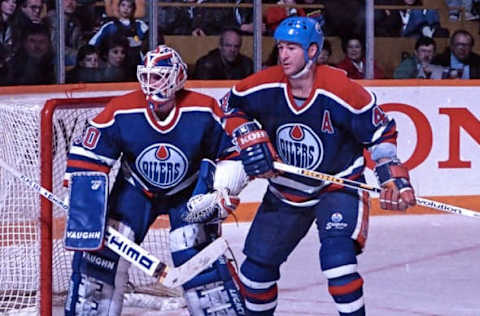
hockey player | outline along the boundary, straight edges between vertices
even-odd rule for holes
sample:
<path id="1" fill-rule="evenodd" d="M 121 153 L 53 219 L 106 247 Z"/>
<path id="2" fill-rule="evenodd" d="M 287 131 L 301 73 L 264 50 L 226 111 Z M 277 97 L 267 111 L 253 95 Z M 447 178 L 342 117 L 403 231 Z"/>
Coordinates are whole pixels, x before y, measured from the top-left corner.
<path id="1" fill-rule="evenodd" d="M 146 54 L 143 65 L 138 65 L 137 76 L 142 89 L 112 99 L 101 113 L 89 122 L 82 139 L 75 140 L 69 153 L 66 176 L 71 185 L 69 217 L 67 223 L 67 231 L 90 231 L 103 233 L 106 221 L 126 236 L 139 244 L 158 215 L 168 213 L 171 225 L 170 238 L 170 248 L 175 266 L 182 264 L 217 237 L 218 225 L 186 221 L 186 203 L 192 194 L 205 193 L 213 188 L 210 177 L 214 169 L 212 161 L 232 153 L 232 140 L 225 132 L 220 122 L 221 109 L 215 99 L 199 93 L 183 89 L 187 76 L 187 68 L 178 53 L 168 46 L 162 45 Z M 67 236 L 79 234 L 66 234 L 65 246 L 76 250 L 72 264 L 73 269 L 65 311 L 65 315 L 121 315 L 123 294 L 127 284 L 129 263 L 102 246 L 103 234 L 84 234 L 86 240 L 71 240 Z M 221 257 L 212 266 L 183 286 L 188 308 L 192 315 L 244 315 L 243 300 L 233 279 L 231 270 L 225 257 Z M 97 193 L 101 187 L 108 187 L 108 173 L 119 158 L 122 165 L 109 195 Z M 227 194 L 218 194 L 216 202 L 223 219 L 235 205 Z M 238 181 L 237 192 L 229 191 L 234 196 L 244 186 Z M 244 182 L 246 175 L 240 175 L 240 180 Z M 216 184 L 219 191 L 224 184 Z"/>
<path id="2" fill-rule="evenodd" d="M 226 130 L 236 138 L 245 170 L 248 176 L 269 178 L 269 186 L 247 236 L 244 249 L 246 257 L 240 268 L 240 279 L 243 284 L 247 315 L 273 315 L 277 304 L 279 272 L 281 266 L 315 221 L 321 243 L 319 254 L 322 272 L 328 280 L 328 289 L 340 315 L 365 315 L 363 292 L 363 280 L 357 268 L 356 256 L 362 252 L 367 236 L 369 210 L 368 195 L 364 192 L 290 174 L 279 174 L 274 170 L 272 162 L 277 159 L 292 165 L 364 182 L 365 161 L 362 150 L 368 149 L 376 163 L 375 171 L 382 188 L 380 200 L 383 209 L 404 210 L 415 203 L 414 192 L 410 183 L 407 169 L 403 167 L 396 155 L 396 126 L 394 120 L 388 118 L 376 102 L 374 95 L 346 77 L 345 72 L 325 65 L 315 65 L 324 39 L 320 26 L 315 20 L 304 17 L 290 17 L 281 22 L 274 34 L 279 54 L 280 65 L 268 68 L 237 83 L 225 98 L 222 106 L 226 114 Z"/>

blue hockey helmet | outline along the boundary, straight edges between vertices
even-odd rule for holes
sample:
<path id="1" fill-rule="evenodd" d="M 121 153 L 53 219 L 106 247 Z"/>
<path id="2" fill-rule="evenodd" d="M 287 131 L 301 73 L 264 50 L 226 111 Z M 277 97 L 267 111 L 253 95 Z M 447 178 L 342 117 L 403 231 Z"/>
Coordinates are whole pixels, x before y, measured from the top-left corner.
<path id="1" fill-rule="evenodd" d="M 308 56 L 308 49 L 311 44 L 316 44 L 318 48 L 316 56 L 313 57 L 311 61 L 316 60 L 322 49 L 324 40 L 324 35 L 319 22 L 312 18 L 299 16 L 285 18 L 276 29 L 274 33 L 275 42 L 284 41 L 295 43 L 301 45 L 304 50 L 306 64 L 310 60 Z"/>

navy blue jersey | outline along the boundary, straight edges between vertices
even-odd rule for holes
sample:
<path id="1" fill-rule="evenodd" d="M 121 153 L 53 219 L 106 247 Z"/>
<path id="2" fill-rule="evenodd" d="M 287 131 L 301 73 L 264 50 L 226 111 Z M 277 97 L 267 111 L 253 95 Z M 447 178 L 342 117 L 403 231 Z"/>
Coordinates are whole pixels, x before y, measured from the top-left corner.
<path id="1" fill-rule="evenodd" d="M 144 94 L 140 90 L 112 100 L 101 113 L 93 119 L 84 134 L 83 139 L 75 141 L 70 151 L 67 163 L 67 179 L 70 172 L 82 170 L 101 171 L 107 173 L 120 156 L 122 160 L 122 169 L 119 175 L 145 192 L 156 193 L 161 197 L 166 195 L 170 196 L 194 185 L 201 159 L 206 158 L 214 161 L 232 148 L 231 138 L 225 133 L 220 121 L 220 109 L 216 100 L 208 96 L 191 91 L 181 90 L 176 94 L 176 105 L 166 119 L 158 121 L 148 107 Z"/>
<path id="2" fill-rule="evenodd" d="M 282 161 L 288 164 L 337 176 L 355 179 L 359 178 L 365 166 L 363 150 L 383 142 L 396 143 L 396 131 L 395 122 L 389 119 L 376 103 L 375 96 L 355 82 L 347 78 L 344 71 L 328 66 L 320 66 L 316 68 L 314 85 L 308 98 L 299 107 L 292 96 L 287 78 L 280 66 L 275 66 L 246 78 L 235 85 L 228 96 L 224 98 L 222 106 L 226 114 L 226 129 L 230 133 L 238 126 L 247 120 L 253 119 L 259 122 L 270 138 Z M 335 187 L 318 181 L 288 174 L 284 174 L 278 177 L 270 179 L 270 190 L 288 200 L 296 202 L 311 201 L 323 191 L 335 189 Z"/>

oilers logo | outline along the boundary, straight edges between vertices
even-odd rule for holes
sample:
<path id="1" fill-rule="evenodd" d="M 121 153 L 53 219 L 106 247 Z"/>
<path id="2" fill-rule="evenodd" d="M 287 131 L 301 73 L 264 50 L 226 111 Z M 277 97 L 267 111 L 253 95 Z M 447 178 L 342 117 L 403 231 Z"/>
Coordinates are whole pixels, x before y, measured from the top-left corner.
<path id="1" fill-rule="evenodd" d="M 185 175 L 188 168 L 188 164 L 185 154 L 176 147 L 170 144 L 163 144 L 162 143 L 152 145 L 147 148 L 137 157 L 136 164 L 137 169 L 142 176 L 150 183 L 155 186 L 164 189 L 171 187 L 179 183 Z"/>
<path id="2" fill-rule="evenodd" d="M 308 126 L 301 124 L 286 124 L 281 126 L 277 130 L 277 147 L 278 153 L 283 161 L 288 164 L 298 167 L 312 170 L 317 168 L 322 161 L 323 157 L 323 144 L 319 138 Z"/>

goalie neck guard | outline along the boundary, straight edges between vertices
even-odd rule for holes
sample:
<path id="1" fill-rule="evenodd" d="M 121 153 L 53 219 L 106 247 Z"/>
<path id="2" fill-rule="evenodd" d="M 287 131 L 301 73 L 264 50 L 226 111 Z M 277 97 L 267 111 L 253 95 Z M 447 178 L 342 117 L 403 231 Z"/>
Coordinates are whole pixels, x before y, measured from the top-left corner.
<path id="1" fill-rule="evenodd" d="M 187 77 L 187 66 L 183 61 L 180 55 L 172 48 L 165 45 L 160 45 L 155 49 L 147 53 L 142 64 L 137 66 L 137 78 L 150 106 L 155 110 L 160 105 L 173 99 L 176 92 L 184 87 Z"/>

